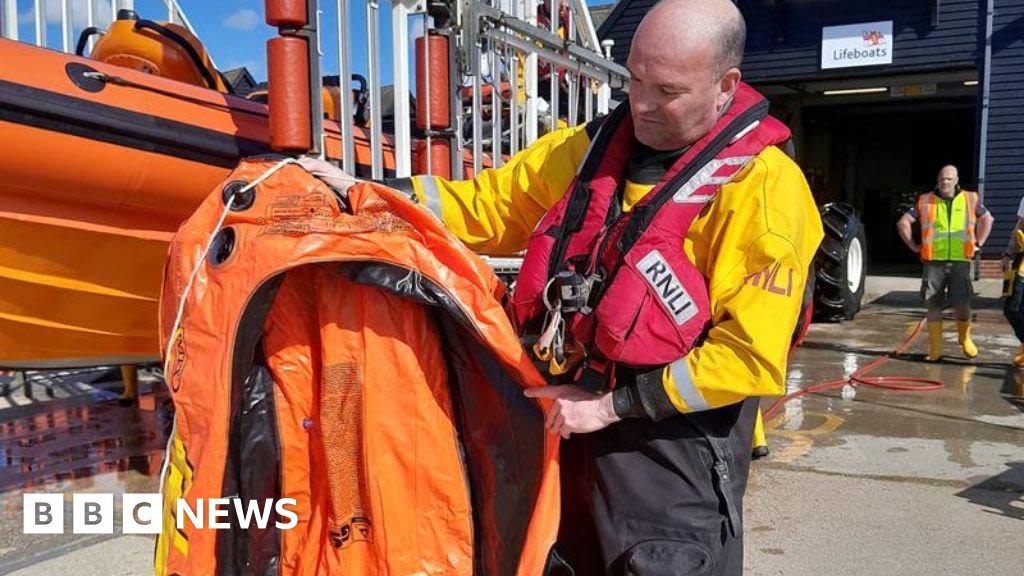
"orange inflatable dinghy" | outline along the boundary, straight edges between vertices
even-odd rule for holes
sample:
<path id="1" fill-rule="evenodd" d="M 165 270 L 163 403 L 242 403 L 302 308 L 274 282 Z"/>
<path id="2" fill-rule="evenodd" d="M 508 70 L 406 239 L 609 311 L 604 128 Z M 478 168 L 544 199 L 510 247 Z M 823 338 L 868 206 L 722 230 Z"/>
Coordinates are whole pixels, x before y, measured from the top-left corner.
<path id="1" fill-rule="evenodd" d="M 172 241 L 161 298 L 161 329 L 169 383 L 178 412 L 164 480 L 164 529 L 157 546 L 157 574 L 405 575 L 433 574 L 537 576 L 544 573 L 558 525 L 557 439 L 544 432 L 542 407 L 523 396 L 522 388 L 543 385 L 500 306 L 504 288 L 484 262 L 470 252 L 430 214 L 395 191 L 366 182 L 351 189 L 347 203 L 299 167 L 270 157 L 245 160 L 185 223 Z M 175 525 L 174 500 L 182 497 L 193 510 L 199 500 L 234 496 L 242 501 L 293 498 L 298 521 L 293 528 L 242 529 L 214 530 Z"/>

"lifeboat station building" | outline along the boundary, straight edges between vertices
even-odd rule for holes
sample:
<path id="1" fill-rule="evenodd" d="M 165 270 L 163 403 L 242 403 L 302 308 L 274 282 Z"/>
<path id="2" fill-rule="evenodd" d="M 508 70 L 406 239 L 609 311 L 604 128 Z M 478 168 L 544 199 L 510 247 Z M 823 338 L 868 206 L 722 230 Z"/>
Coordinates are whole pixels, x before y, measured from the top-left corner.
<path id="1" fill-rule="evenodd" d="M 934 187 L 938 170 L 947 163 L 958 166 L 962 187 L 979 190 L 997 222 L 983 253 L 982 275 L 998 274 L 998 261 L 1013 228 L 1024 189 L 1024 0 L 737 0 L 748 25 L 743 77 L 770 98 L 773 115 L 787 123 L 793 132 L 796 157 L 820 203 L 842 200 L 852 204 L 865 222 L 871 274 L 919 272 L 915 257 L 899 240 L 894 223 L 919 193 Z M 618 63 L 626 61 L 632 37 L 643 15 L 655 4 L 655 0 L 621 0 L 606 12 L 598 33 Z"/>

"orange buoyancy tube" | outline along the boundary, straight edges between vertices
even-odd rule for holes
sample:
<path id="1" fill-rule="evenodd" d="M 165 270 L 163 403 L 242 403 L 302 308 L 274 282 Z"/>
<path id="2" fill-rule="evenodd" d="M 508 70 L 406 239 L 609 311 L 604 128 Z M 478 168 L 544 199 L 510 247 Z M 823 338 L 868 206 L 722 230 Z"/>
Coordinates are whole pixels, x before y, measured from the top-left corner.
<path id="1" fill-rule="evenodd" d="M 273 566 L 283 575 L 346 574 L 439 574 L 536 576 L 542 573 L 557 532 L 559 505 L 556 438 L 544 432 L 542 406 L 523 396 L 522 388 L 544 384 L 519 342 L 499 302 L 505 290 L 490 269 L 426 211 L 392 190 L 369 182 L 352 187 L 346 203 L 299 167 L 288 164 L 245 193 L 236 194 L 228 211 L 224 199 L 269 171 L 277 158 L 245 160 L 178 231 L 170 249 L 161 301 L 161 331 L 176 414 L 164 483 L 164 528 L 157 545 L 156 574 L 204 575 L 235 574 L 245 565 L 260 575 Z M 236 496 L 243 503 L 294 498 L 295 527 L 275 527 L 276 516 L 263 528 L 201 529 L 175 514 L 174 499 L 181 498 L 194 511 L 199 501 Z M 198 263 L 193 289 L 185 290 Z"/>

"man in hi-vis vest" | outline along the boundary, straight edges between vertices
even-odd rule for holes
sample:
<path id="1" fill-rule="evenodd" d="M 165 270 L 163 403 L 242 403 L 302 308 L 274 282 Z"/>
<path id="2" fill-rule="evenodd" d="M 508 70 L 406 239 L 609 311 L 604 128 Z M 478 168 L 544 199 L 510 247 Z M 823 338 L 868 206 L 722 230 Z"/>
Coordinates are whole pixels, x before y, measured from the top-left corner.
<path id="1" fill-rule="evenodd" d="M 896 225 L 905 244 L 913 251 L 919 254 L 924 266 L 921 292 L 927 306 L 929 341 L 927 361 L 938 361 L 942 355 L 942 329 L 943 310 L 946 305 L 954 307 L 959 341 L 966 358 L 975 358 L 979 351 L 970 336 L 970 299 L 973 293 L 971 278 L 971 262 L 975 252 L 985 243 L 995 219 L 980 201 L 977 193 L 963 190 L 958 186 L 958 172 L 956 166 L 948 165 L 940 169 L 936 189 L 919 196 L 914 206 L 903 215 Z M 910 226 L 916 221 L 920 221 L 921 245 L 914 243 Z"/>

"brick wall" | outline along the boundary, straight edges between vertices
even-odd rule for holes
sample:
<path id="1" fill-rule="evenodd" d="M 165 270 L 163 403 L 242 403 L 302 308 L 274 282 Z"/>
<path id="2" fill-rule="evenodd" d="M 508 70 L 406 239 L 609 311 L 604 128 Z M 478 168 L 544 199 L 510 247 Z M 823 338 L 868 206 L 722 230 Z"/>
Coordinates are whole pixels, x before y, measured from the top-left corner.
<path id="1" fill-rule="evenodd" d="M 994 258 L 989 258 L 981 260 L 980 266 L 980 278 L 1002 278 L 1001 261 L 998 257 Z"/>

